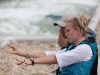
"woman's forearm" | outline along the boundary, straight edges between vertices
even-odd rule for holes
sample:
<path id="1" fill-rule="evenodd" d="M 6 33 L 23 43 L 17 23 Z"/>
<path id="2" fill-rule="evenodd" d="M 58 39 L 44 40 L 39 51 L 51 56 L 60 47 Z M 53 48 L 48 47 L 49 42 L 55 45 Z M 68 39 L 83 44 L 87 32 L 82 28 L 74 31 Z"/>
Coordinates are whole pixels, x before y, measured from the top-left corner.
<path id="1" fill-rule="evenodd" d="M 8 43 L 7 45 L 10 49 L 11 47 L 13 51 L 12 50 L 11 54 L 15 54 L 21 56 L 29 58 L 35 58 L 45 56 L 45 53 L 43 52 L 23 52 L 18 49 L 18 48 L 13 45 Z"/>
<path id="2" fill-rule="evenodd" d="M 19 51 L 17 54 L 17 55 L 22 56 L 28 58 L 35 58 L 45 56 L 45 53 L 43 52 L 23 52 Z"/>
<path id="3" fill-rule="evenodd" d="M 30 57 L 36 58 L 46 56 L 44 52 L 27 52 L 30 59 Z"/>
<path id="4" fill-rule="evenodd" d="M 45 56 L 34 59 L 34 64 L 57 64 L 57 62 L 55 54 L 53 54 L 51 55 Z"/>

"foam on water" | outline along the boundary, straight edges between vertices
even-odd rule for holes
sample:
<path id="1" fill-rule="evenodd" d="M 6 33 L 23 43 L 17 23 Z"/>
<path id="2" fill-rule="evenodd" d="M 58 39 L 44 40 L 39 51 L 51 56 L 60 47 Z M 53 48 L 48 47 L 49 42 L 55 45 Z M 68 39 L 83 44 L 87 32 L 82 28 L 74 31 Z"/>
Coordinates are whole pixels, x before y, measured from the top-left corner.
<path id="1" fill-rule="evenodd" d="M 78 5 L 78 7 L 79 8 L 79 6 L 84 6 L 88 7 L 84 10 L 86 11 L 90 11 L 89 7 L 90 8 L 93 8 L 97 6 L 99 3 L 95 0 L 85 0 L 87 1 L 83 0 L 27 0 L 29 1 L 25 0 L 19 1 L 21 0 L 13 1 L 15 0 L 8 2 L 9 1 L 0 3 L 0 36 L 5 36 L 22 35 L 57 35 L 57 28 L 53 27 L 53 25 L 52 25 L 55 20 L 49 20 L 45 18 L 45 16 L 51 14 L 62 15 L 66 13 L 67 12 L 73 12 L 77 14 L 79 13 L 83 13 L 85 12 L 81 10 L 81 8 L 79 9 L 76 9 Z M 48 26 L 51 25 L 51 27 Z M 55 29 L 55 33 L 54 31 Z"/>

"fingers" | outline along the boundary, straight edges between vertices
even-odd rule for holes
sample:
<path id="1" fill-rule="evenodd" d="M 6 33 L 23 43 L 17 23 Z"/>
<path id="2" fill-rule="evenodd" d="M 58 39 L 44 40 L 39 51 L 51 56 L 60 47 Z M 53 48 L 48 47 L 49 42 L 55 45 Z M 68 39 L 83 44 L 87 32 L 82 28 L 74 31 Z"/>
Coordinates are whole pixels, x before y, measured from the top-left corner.
<path id="1" fill-rule="evenodd" d="M 8 43 L 7 42 L 7 46 L 12 47 L 13 47 L 13 45 Z"/>
<path id="2" fill-rule="evenodd" d="M 23 62 L 17 62 L 17 65 L 19 65 L 23 64 Z"/>
<path id="3" fill-rule="evenodd" d="M 13 50 L 14 51 L 9 54 L 15 54 L 19 52 L 19 51 L 14 45 L 7 43 L 7 46 Z"/>
<path id="4" fill-rule="evenodd" d="M 25 62 L 25 60 L 17 58 L 16 60 L 20 62 Z"/>
<path id="5" fill-rule="evenodd" d="M 17 61 L 17 65 L 20 65 L 24 63 L 26 61 L 18 58 L 16 59 Z"/>
<path id="6" fill-rule="evenodd" d="M 16 52 L 12 51 L 14 52 L 10 52 L 10 54 L 16 54 Z"/>
<path id="7" fill-rule="evenodd" d="M 61 36 L 61 34 L 63 33 L 59 32 L 59 36 Z"/>
<path id="8" fill-rule="evenodd" d="M 64 38 L 61 32 L 59 34 L 59 38 L 61 39 L 65 39 Z"/>
<path id="9" fill-rule="evenodd" d="M 27 65 L 31 65 L 32 63 L 33 62 L 29 59 L 21 59 L 17 58 L 16 61 L 17 59 L 17 65 L 23 65 L 21 64 Z"/>
<path id="10" fill-rule="evenodd" d="M 7 45 L 9 48 L 16 49 L 16 47 L 14 45 L 7 43 Z"/>

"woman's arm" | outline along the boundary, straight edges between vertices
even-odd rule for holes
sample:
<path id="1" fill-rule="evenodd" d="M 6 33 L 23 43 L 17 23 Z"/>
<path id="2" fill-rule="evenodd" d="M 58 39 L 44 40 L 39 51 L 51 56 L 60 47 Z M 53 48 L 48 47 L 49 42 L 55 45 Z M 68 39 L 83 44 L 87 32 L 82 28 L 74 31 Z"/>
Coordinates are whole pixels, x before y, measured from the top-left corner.
<path id="1" fill-rule="evenodd" d="M 17 65 L 25 64 L 29 65 L 38 64 L 57 64 L 57 62 L 55 54 L 50 55 L 45 56 L 37 58 L 36 58 L 32 60 L 28 58 L 28 59 L 23 60 L 21 59 L 17 59 L 18 62 Z"/>
<path id="2" fill-rule="evenodd" d="M 45 56 L 34 59 L 34 64 L 57 64 L 57 62 L 55 54 L 53 54 L 51 55 Z"/>
<path id="3" fill-rule="evenodd" d="M 43 52 L 23 52 L 18 49 L 18 48 L 11 44 L 7 44 L 7 45 L 10 49 L 11 47 L 13 51 L 12 50 L 11 54 L 15 54 L 21 56 L 29 58 L 31 57 L 35 58 L 45 56 L 45 53 Z"/>

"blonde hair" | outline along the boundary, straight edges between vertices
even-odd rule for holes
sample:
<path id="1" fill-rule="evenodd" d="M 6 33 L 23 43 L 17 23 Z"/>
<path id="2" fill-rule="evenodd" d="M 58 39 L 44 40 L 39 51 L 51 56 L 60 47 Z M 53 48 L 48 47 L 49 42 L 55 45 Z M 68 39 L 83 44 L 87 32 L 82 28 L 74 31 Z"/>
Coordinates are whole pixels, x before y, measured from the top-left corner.
<path id="1" fill-rule="evenodd" d="M 79 16 L 79 18 L 76 17 L 73 19 L 68 20 L 67 22 L 72 22 L 73 24 L 71 25 L 75 28 L 79 27 L 83 36 L 85 36 L 87 32 L 88 26 L 90 19 L 91 18 L 87 15 L 83 14 Z"/>
<path id="2" fill-rule="evenodd" d="M 78 21 L 81 26 L 82 27 L 81 32 L 83 35 L 84 36 L 85 36 L 88 28 L 88 25 L 90 21 L 90 17 L 87 15 L 84 14 L 80 16 L 78 20 Z"/>

